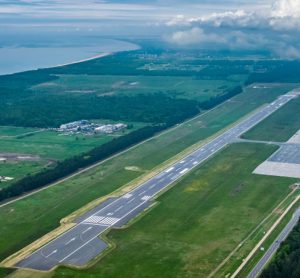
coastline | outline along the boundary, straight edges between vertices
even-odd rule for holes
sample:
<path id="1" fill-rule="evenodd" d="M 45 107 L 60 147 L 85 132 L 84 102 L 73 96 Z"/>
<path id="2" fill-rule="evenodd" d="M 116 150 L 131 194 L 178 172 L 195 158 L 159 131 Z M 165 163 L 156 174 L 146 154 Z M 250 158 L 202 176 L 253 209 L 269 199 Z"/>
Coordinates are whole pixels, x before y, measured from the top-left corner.
<path id="1" fill-rule="evenodd" d="M 30 71 L 35 71 L 39 70 L 57 68 L 66 66 L 80 63 L 92 60 L 109 56 L 114 54 L 115 53 L 120 52 L 122 51 L 118 51 L 116 52 L 106 52 L 99 54 L 95 55 L 91 57 L 74 61 L 67 63 L 59 64 L 51 66 L 40 67 L 28 69 L 29 70 L 24 70 L 13 72 L 8 73 L 4 74 L 0 74 L 0 78 L 1 76 L 5 76 L 22 73 Z"/>
<path id="2" fill-rule="evenodd" d="M 80 63 L 89 61 L 100 58 L 106 57 L 118 52 L 103 52 L 105 53 L 98 54 L 94 56 L 87 58 L 72 62 L 68 63 L 60 64 L 54 66 L 48 67 L 38 68 L 35 70 L 44 69 L 55 68 L 60 67 L 67 66 Z"/>
<path id="3" fill-rule="evenodd" d="M 128 49 L 125 49 L 113 51 L 107 52 L 109 51 L 104 51 L 98 54 L 94 55 L 93 56 L 77 60 L 64 63 L 47 66 L 48 65 L 42 66 L 33 67 L 23 70 L 19 70 L 11 72 L 4 73 L 0 73 L 0 77 L 5 76 L 22 73 L 30 71 L 35 71 L 45 69 L 57 68 L 70 65 L 77 64 L 84 62 L 90 61 L 92 60 L 101 58 L 113 55 L 116 53 L 128 51 L 133 51 L 137 50 L 141 48 L 139 45 L 135 44 L 133 45 L 136 46 Z"/>

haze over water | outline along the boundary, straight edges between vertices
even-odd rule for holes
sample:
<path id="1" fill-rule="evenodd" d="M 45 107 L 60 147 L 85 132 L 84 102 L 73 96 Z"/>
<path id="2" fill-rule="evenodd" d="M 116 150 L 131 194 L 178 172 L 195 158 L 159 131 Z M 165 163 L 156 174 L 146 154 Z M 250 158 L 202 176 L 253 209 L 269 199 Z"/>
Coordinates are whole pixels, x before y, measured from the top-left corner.
<path id="1" fill-rule="evenodd" d="M 138 49 L 138 46 L 132 43 L 124 41 L 111 39 L 106 39 L 95 37 L 77 38 L 73 36 L 69 37 L 67 36 L 63 43 L 60 41 L 62 37 L 56 40 L 53 40 L 40 36 L 40 40 L 36 35 L 29 39 L 24 40 L 24 37 L 15 38 L 5 45 L 0 44 L 0 75 L 8 74 L 30 70 L 41 68 L 53 67 L 58 65 L 71 63 L 94 57 L 101 54 L 101 53 L 125 51 Z"/>

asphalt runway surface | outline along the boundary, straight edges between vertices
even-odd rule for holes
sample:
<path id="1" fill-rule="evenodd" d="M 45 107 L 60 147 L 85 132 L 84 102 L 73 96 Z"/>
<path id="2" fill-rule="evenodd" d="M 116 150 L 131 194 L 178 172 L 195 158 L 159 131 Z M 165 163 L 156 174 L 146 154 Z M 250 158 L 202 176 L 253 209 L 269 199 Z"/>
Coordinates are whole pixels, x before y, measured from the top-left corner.
<path id="1" fill-rule="evenodd" d="M 298 208 L 294 214 L 292 218 L 279 235 L 269 248 L 265 253 L 264 255 L 249 274 L 246 278 L 253 278 L 258 277 L 261 272 L 265 266 L 273 256 L 277 250 L 280 246 L 281 242 L 283 242 L 298 222 L 300 217 L 300 208 Z"/>
<path id="2" fill-rule="evenodd" d="M 125 224 L 146 208 L 159 193 L 213 155 L 237 139 L 241 135 L 263 120 L 292 99 L 298 96 L 298 92 L 291 92 L 277 98 L 275 101 L 265 106 L 225 132 L 193 152 L 184 158 L 139 186 L 126 194 L 114 200 L 109 200 L 104 206 L 103 204 L 95 208 L 84 216 L 79 218 L 75 227 L 67 231 L 62 235 L 47 244 L 16 264 L 16 267 L 43 270 L 49 270 L 59 264 L 81 266 L 86 264 L 93 258 L 101 253 L 107 248 L 107 244 L 98 237 L 105 231 L 114 227 L 119 227 Z"/>
<path id="3" fill-rule="evenodd" d="M 300 164 L 300 144 L 295 144 L 287 143 L 283 145 L 282 145 L 279 150 L 272 155 L 268 160 L 268 161 L 285 163 Z"/>

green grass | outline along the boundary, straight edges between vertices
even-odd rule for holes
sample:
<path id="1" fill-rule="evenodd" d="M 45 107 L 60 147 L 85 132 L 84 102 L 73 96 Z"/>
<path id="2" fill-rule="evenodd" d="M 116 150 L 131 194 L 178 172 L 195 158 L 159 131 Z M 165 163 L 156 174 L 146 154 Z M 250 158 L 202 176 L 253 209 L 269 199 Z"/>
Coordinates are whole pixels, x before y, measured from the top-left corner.
<path id="1" fill-rule="evenodd" d="M 4 137 L 9 136 L 16 136 L 32 132 L 38 131 L 38 129 L 32 128 L 15 127 L 7 126 L 0 126 L 0 139 L 3 135 Z"/>
<path id="2" fill-rule="evenodd" d="M 288 87 L 282 87 L 275 90 L 265 89 L 258 90 L 250 89 L 218 107 L 218 108 L 187 123 L 178 126 L 178 128 L 171 131 L 140 145 L 121 155 L 107 161 L 101 165 L 87 172 L 58 185 L 50 188 L 0 209 L 0 260 L 4 258 L 35 240 L 59 225 L 59 220 L 91 201 L 112 192 L 142 174 L 142 172 L 136 172 L 125 170 L 125 166 L 136 166 L 144 170 L 151 170 L 158 165 L 177 154 L 194 143 L 204 139 L 237 120 L 254 109 L 263 104 L 272 100 L 277 96 L 289 89 Z"/>
<path id="3" fill-rule="evenodd" d="M 44 167 L 45 163 L 44 161 L 14 161 L 12 162 L 0 162 L 0 176 L 6 176 L 14 178 L 14 180 L 9 181 L 0 183 L 0 188 L 3 188 L 10 185 L 14 182 L 21 178 L 30 174 L 32 175 L 39 171 Z"/>
<path id="4" fill-rule="evenodd" d="M 245 134 L 244 133 L 243 138 L 248 139 L 260 140 L 267 141 L 272 141 L 285 142 L 297 132 L 300 128 L 300 97 L 296 99 L 291 101 L 284 106 L 262 122 Z"/>
<path id="5" fill-rule="evenodd" d="M 51 82 L 43 83 L 33 87 L 33 90 L 43 93 L 74 94 L 89 94 L 91 93 L 99 95 L 122 95 L 133 96 L 139 94 L 149 94 L 159 92 L 163 92 L 173 97 L 182 98 L 195 99 L 199 101 L 203 101 L 234 87 L 240 84 L 245 80 L 245 76 L 239 76 L 230 80 L 202 80 L 191 77 L 154 76 L 120 76 L 108 75 L 104 76 L 94 75 L 60 75 L 60 78 Z"/>
<path id="6" fill-rule="evenodd" d="M 65 268 L 60 268 L 54 277 L 206 277 L 272 209 L 290 190 L 289 185 L 294 181 L 290 179 L 253 175 L 252 170 L 275 151 L 277 147 L 251 144 L 237 144 L 230 147 L 202 166 L 198 168 L 178 183 L 173 188 L 158 199 L 159 204 L 130 228 L 120 231 L 113 231 L 108 235 L 110 240 L 116 243 L 116 248 L 92 268 L 82 271 L 76 271 Z"/>
<path id="7" fill-rule="evenodd" d="M 58 160 L 65 159 L 90 150 L 95 147 L 110 141 L 116 136 L 120 136 L 140 128 L 146 125 L 141 123 L 134 123 L 134 129 L 128 129 L 109 135 L 85 136 L 87 135 L 61 135 L 54 131 L 47 131 L 47 130 L 22 136 L 10 137 L 0 137 L 0 153 L 4 152 L 23 153 L 37 155 L 45 158 L 58 159 Z M 19 128 L 10 127 L 11 133 L 13 133 L 15 128 L 17 131 Z"/>

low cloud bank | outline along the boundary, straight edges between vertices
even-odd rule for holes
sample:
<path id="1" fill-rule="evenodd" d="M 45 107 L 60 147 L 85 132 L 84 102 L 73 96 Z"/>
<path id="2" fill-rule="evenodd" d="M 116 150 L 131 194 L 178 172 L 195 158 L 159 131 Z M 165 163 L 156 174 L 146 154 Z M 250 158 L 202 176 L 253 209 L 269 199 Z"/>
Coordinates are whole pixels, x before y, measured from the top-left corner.
<path id="1" fill-rule="evenodd" d="M 271 5 L 269 10 L 261 11 L 247 11 L 243 10 L 229 11 L 204 15 L 197 17 L 192 17 L 181 15 L 176 16 L 166 23 L 168 27 L 177 29 L 165 38 L 170 42 L 183 47 L 196 47 L 203 48 L 207 47 L 235 49 L 256 50 L 266 50 L 281 58 L 290 59 L 300 59 L 300 0 L 278 0 Z"/>

